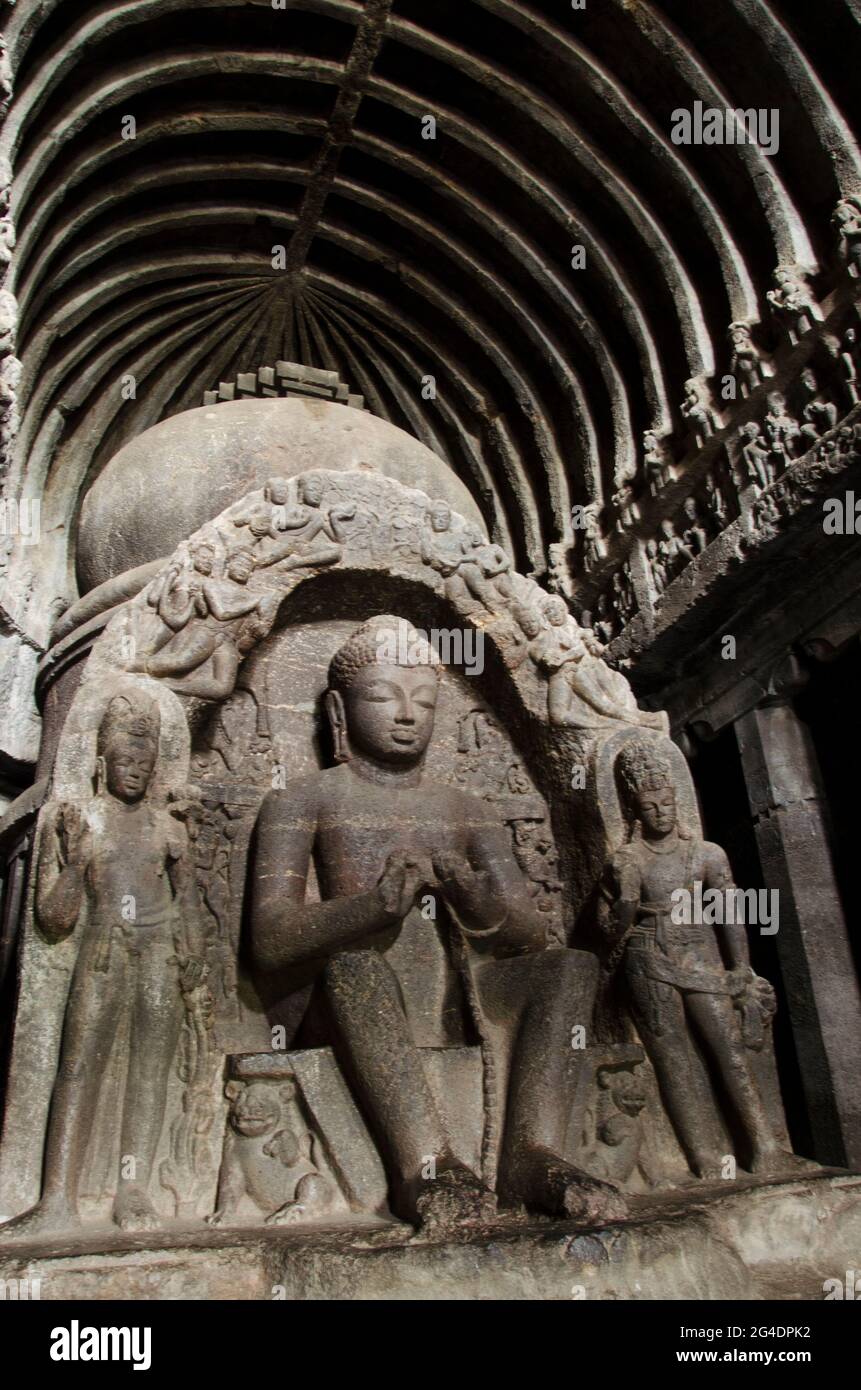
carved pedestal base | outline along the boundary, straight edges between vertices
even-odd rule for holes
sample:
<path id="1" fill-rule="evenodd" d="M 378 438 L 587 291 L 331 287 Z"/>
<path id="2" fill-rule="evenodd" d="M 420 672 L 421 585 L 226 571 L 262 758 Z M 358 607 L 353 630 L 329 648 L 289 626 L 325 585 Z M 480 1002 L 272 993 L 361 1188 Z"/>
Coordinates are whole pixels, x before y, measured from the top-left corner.
<path id="1" fill-rule="evenodd" d="M 153 1237 L 101 1233 L 63 1245 L 0 1248 L 0 1280 L 38 1280 L 42 1300 L 140 1299 L 197 1300 L 542 1300 L 603 1299 L 696 1300 L 820 1299 L 856 1265 L 861 1242 L 861 1176 L 820 1174 L 774 1184 L 700 1184 L 690 1194 L 643 1198 L 627 1222 L 589 1230 L 558 1222 L 499 1225 L 458 1242 L 405 1241 L 405 1227 L 355 1218 L 349 1229 L 304 1233 L 279 1230 L 205 1230 L 177 1227 Z"/>

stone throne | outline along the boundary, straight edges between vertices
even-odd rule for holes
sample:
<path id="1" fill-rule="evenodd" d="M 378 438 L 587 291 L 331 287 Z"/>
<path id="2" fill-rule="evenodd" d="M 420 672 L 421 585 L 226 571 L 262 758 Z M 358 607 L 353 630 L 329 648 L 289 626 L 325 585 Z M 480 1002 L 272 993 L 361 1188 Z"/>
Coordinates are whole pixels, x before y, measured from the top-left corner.
<path id="1" fill-rule="evenodd" d="M 332 654 L 356 625 L 377 611 L 401 613 L 421 630 L 471 637 L 446 668 L 431 754 L 434 778 L 483 799 L 504 826 L 551 948 L 569 941 L 608 856 L 623 836 L 614 770 L 619 750 L 634 735 L 658 741 L 675 761 L 686 816 L 697 825 L 693 790 L 684 760 L 667 738 L 665 717 L 639 712 L 624 679 L 609 670 L 564 609 L 491 543 L 468 492 L 439 461 L 412 438 L 346 405 L 290 400 L 228 401 L 161 424 L 118 454 L 93 487 L 82 516 L 79 567 L 90 592 L 64 619 L 45 673 L 47 728 L 43 772 L 50 780 L 39 837 L 58 803 L 88 804 L 99 725 L 112 694 L 134 691 L 158 700 L 162 713 L 163 802 L 186 831 L 206 940 L 206 977 L 184 992 L 184 1033 L 171 1078 L 151 1200 L 163 1220 L 328 1224 L 386 1216 L 386 1183 L 377 1149 L 328 1047 L 302 1047 L 308 985 L 304 980 L 268 1013 L 249 978 L 242 952 L 243 908 L 254 819 L 265 793 L 325 765 L 330 758 L 319 710 Z M 391 955 L 414 1036 L 426 1055 L 426 1074 L 462 1161 L 494 1180 L 510 1049 L 480 1000 L 468 998 L 431 918 L 415 907 Z M 47 944 L 36 920 L 31 884 L 22 948 L 20 997 L 0 1166 L 3 1216 L 11 1216 L 37 1200 L 47 1119 L 76 944 Z M 654 1085 L 631 1029 L 611 1015 L 595 1033 L 592 1019 L 577 1019 L 589 1059 L 571 1096 L 560 1096 L 568 1156 L 600 1174 L 607 1168 L 594 1116 L 614 1096 L 612 1077 L 644 1072 L 656 1162 L 611 1175 L 632 1188 L 681 1175 Z M 112 1124 L 113 1059 L 99 1096 L 82 1193 L 87 1220 L 106 1218 L 118 1143 Z M 174 502 L 152 526 L 152 500 L 162 489 Z M 167 459 L 182 461 L 174 477 L 163 475 Z"/>

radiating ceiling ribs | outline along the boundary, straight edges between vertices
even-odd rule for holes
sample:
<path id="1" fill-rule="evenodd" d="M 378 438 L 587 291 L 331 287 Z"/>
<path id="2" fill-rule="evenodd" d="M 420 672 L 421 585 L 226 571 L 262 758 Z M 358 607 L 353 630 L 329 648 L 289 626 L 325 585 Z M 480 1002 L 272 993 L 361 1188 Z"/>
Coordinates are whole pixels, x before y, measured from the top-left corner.
<path id="1" fill-rule="evenodd" d="M 781 339 L 765 298 L 779 261 L 808 268 L 822 297 L 837 274 L 828 200 L 861 187 L 861 162 L 838 99 L 837 63 L 858 63 L 858 54 L 804 51 L 812 22 L 770 0 L 713 0 L 708 14 L 675 0 L 607 0 L 580 13 L 552 0 L 292 0 L 286 11 L 230 0 L 18 0 L 5 34 L 17 90 L 0 138 L 13 164 L 17 245 L 9 279 L 20 304 L 21 420 L 16 463 L 56 499 L 79 494 L 114 450 L 150 422 L 200 401 L 203 389 L 276 356 L 337 361 L 374 410 L 417 434 L 461 475 L 521 563 L 545 573 L 551 544 L 571 546 L 570 503 L 604 503 L 642 467 L 642 431 L 653 426 L 680 449 L 687 432 L 679 408 L 687 376 L 718 377 L 729 370 L 728 322 L 746 320 L 766 353 Z M 758 107 L 793 100 L 786 124 L 800 144 L 771 159 L 753 145 L 717 154 L 672 145 L 668 115 L 695 100 L 748 108 L 755 85 Z M 115 380 L 133 363 L 142 377 L 138 397 L 118 408 Z M 119 135 L 125 114 L 138 117 L 134 141 Z M 586 270 L 571 267 L 572 245 L 586 247 Z M 439 377 L 436 400 L 421 396 L 427 374 Z M 422 139 L 425 117 L 436 118 L 436 140 Z"/>

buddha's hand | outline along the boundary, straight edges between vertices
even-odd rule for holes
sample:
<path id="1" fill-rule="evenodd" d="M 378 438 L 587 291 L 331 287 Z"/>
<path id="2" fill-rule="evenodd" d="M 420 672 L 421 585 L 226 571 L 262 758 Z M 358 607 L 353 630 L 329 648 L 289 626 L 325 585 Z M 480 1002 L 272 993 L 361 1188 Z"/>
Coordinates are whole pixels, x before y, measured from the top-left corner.
<path id="1" fill-rule="evenodd" d="M 56 829 L 59 839 L 65 865 L 82 870 L 88 866 L 92 856 L 92 835 L 88 823 L 77 806 L 64 802 L 59 808 L 56 824 Z"/>
<path id="2" fill-rule="evenodd" d="M 506 918 L 506 905 L 497 902 L 488 875 L 471 867 L 465 857 L 451 853 L 440 853 L 433 856 L 433 870 L 444 897 L 459 915 L 466 920 L 464 925 L 482 930 L 496 930 Z"/>
<path id="3" fill-rule="evenodd" d="M 406 850 L 396 850 L 389 854 L 377 885 L 377 892 L 387 915 L 401 921 L 414 905 L 422 890 L 433 881 L 433 869 L 428 859 Z"/>

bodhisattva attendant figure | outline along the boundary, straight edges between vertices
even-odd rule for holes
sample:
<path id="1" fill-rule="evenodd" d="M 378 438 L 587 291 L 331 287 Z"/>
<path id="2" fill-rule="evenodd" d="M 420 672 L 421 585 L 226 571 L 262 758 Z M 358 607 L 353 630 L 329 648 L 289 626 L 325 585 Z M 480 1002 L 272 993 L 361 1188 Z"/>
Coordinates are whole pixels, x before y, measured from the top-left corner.
<path id="1" fill-rule="evenodd" d="M 623 971 L 633 1018 L 654 1068 L 666 1109 L 693 1171 L 700 1177 L 720 1175 L 720 1155 L 704 1148 L 703 1138 L 710 1130 L 709 1104 L 692 1056 L 694 1034 L 710 1056 L 747 1139 L 747 1163 L 752 1172 L 766 1172 L 791 1166 L 795 1159 L 780 1149 L 760 1097 L 739 1024 L 739 1012 L 759 1012 L 765 1025 L 775 1010 L 772 987 L 751 970 L 744 925 L 722 926 L 726 961 L 713 926 L 674 922 L 672 893 L 683 888 L 693 896 L 697 880 L 705 891 L 733 889 L 731 869 L 722 847 L 689 834 L 678 822 L 675 785 L 669 760 L 650 742 L 635 739 L 619 754 L 619 767 L 632 828 L 631 839 L 616 852 L 605 868 L 602 884 L 611 965 Z"/>
<path id="2" fill-rule="evenodd" d="M 35 915 L 46 938 L 58 942 L 77 930 L 81 940 L 64 1019 L 60 1057 L 47 1130 L 42 1197 L 38 1205 L 1 1227 L 2 1238 L 65 1229 L 79 1225 L 78 1201 L 87 1147 L 102 1086 L 122 1021 L 128 1019 L 129 1035 L 120 1068 L 120 1167 L 112 1220 L 125 1230 L 148 1230 L 160 1224 L 148 1192 L 164 1119 L 168 1083 L 183 1017 L 183 990 L 196 987 L 205 972 L 202 939 L 185 829 L 168 811 L 152 804 L 147 795 L 157 763 L 160 719 L 157 705 L 138 697 L 114 696 L 98 730 L 96 794 L 83 812 L 72 804 L 59 805 L 44 829 L 38 865 Z"/>
<path id="3" fill-rule="evenodd" d="M 464 937 L 489 958 L 479 964 L 480 982 L 516 1041 L 504 1123 L 499 1183 L 505 1195 L 555 1212 L 595 1218 L 618 1215 L 624 1209 L 617 1191 L 582 1174 L 561 1157 L 570 1110 L 568 1082 L 582 1058 L 569 1046 L 572 1023 L 590 1023 L 597 979 L 595 957 L 566 949 L 545 949 L 545 925 L 529 896 L 504 826 L 486 801 L 429 779 L 425 769 L 438 696 L 438 658 L 401 617 L 372 617 L 342 646 L 333 659 L 326 705 L 339 766 L 313 774 L 267 796 L 258 817 L 250 915 L 252 955 L 263 994 L 273 1001 L 289 991 L 296 966 L 311 966 L 343 1065 L 376 1135 L 387 1167 L 392 1208 L 409 1221 L 439 1222 L 488 1216 L 495 1197 L 454 1155 L 407 1019 L 396 975 L 386 957 L 411 909 L 430 891 L 445 902 L 455 960 Z M 313 857 L 323 901 L 306 902 L 306 884 Z M 435 1159 L 436 1178 L 427 1178 L 428 1158 Z"/>

